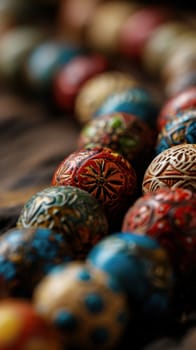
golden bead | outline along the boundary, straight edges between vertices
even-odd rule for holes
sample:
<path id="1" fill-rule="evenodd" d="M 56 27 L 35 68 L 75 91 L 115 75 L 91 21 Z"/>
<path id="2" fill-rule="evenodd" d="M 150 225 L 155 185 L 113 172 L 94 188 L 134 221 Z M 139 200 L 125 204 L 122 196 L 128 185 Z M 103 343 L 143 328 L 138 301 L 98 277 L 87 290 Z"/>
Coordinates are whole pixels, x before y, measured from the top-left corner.
<path id="1" fill-rule="evenodd" d="M 119 92 L 127 88 L 129 88 L 137 84 L 136 80 L 129 75 L 124 73 L 113 71 L 115 72 L 109 72 L 100 74 L 93 78 L 89 80 L 85 83 L 77 97 L 75 105 L 75 111 L 79 121 L 82 123 L 86 123 L 101 105 L 108 96 L 115 92 Z"/>
<path id="2" fill-rule="evenodd" d="M 86 31 L 86 39 L 90 46 L 91 46 L 95 49 L 100 50 L 104 52 L 115 52 L 118 50 L 120 35 L 120 33 L 122 26 L 125 21 L 136 8 L 136 5 L 126 3 L 126 2 L 113 1 L 111 2 L 102 4 L 97 7 L 93 16 Z"/>

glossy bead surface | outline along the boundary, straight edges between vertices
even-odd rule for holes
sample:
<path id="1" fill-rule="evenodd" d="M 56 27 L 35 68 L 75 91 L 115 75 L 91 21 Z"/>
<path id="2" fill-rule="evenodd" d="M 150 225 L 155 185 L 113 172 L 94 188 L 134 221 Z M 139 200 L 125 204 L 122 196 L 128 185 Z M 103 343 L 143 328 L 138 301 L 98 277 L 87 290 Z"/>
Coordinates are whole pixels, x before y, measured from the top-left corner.
<path id="1" fill-rule="evenodd" d="M 128 19 L 124 22 L 121 28 L 120 39 L 120 49 L 122 53 L 129 57 L 134 58 L 140 58 L 142 54 L 145 45 L 150 36 L 156 28 L 169 19 L 170 15 L 168 10 L 154 6 L 145 7 L 137 10 L 134 14 L 130 15 Z"/>
<path id="2" fill-rule="evenodd" d="M 191 110 L 176 114 L 175 118 L 172 118 L 172 120 L 166 124 L 159 134 L 158 137 L 156 148 L 156 153 L 158 154 L 163 151 L 173 146 L 181 144 L 196 144 L 196 109 L 192 109 L 194 110 Z"/>
<path id="3" fill-rule="evenodd" d="M 9 31 L 1 38 L 0 43 L 0 53 L 1 51 L 0 60 L 0 78 L 7 80 L 12 80 L 17 77 L 20 72 L 21 74 L 25 60 L 32 49 L 44 38 L 44 34 L 37 29 L 29 27 L 25 27 L 23 28 L 13 29 Z"/>
<path id="4" fill-rule="evenodd" d="M 141 235 L 148 235 L 158 240 L 163 247 L 168 251 L 171 260 L 176 269 L 188 274 L 190 270 L 195 269 L 196 259 L 196 238 L 194 234 L 196 227 L 196 194 L 188 190 L 179 188 L 173 189 L 164 188 L 152 193 L 148 193 L 142 197 L 140 197 L 128 211 L 125 216 L 123 223 L 122 230 L 125 232 L 135 232 Z"/>
<path id="5" fill-rule="evenodd" d="M 192 87 L 185 90 L 175 96 L 167 101 L 163 106 L 157 119 L 157 124 L 158 130 L 161 130 L 165 125 L 165 124 L 173 119 L 177 113 L 182 112 L 188 110 L 192 108 L 196 108 L 196 87 Z"/>
<path id="6" fill-rule="evenodd" d="M 2 300 L 4 301 L 0 301 L 0 350 L 62 350 L 63 348 L 59 341 L 56 333 L 52 326 L 45 321 L 43 317 L 38 314 L 30 303 L 21 300 L 7 299 Z"/>
<path id="7" fill-rule="evenodd" d="M 35 194 L 25 205 L 22 211 L 17 224 L 20 227 L 28 228 L 29 227 L 44 227 L 49 228 L 56 232 L 61 232 L 64 236 L 67 247 L 67 255 L 71 257 L 80 258 L 85 257 L 91 246 L 107 234 L 108 230 L 108 224 L 105 216 L 98 202 L 87 192 L 75 187 L 69 186 L 58 186 L 47 188 Z"/>
<path id="8" fill-rule="evenodd" d="M 130 305 L 133 303 L 139 306 L 140 310 L 149 309 L 150 311 L 150 303 L 153 307 L 153 298 L 158 312 L 161 310 L 161 295 L 158 299 L 159 292 L 166 302 L 165 307 L 168 308 L 168 301 L 173 282 L 173 278 L 172 271 L 166 251 L 160 247 L 156 241 L 146 236 L 141 236 L 125 232 L 114 234 L 103 240 L 93 247 L 88 256 L 87 260 L 93 267 L 101 269 L 115 278 L 121 285 L 129 299 Z M 157 306 L 156 303 L 156 299 L 155 295 L 157 295 Z"/>
<path id="9" fill-rule="evenodd" d="M 3 278 L 10 295 L 24 297 L 31 295 L 33 289 L 43 276 L 54 266 L 60 263 L 70 260 L 69 251 L 66 240 L 62 232 L 55 233 L 48 229 L 40 228 L 31 228 L 27 229 L 13 229 L 3 234 L 0 239 L 0 274 Z"/>
<path id="10" fill-rule="evenodd" d="M 134 170 L 129 162 L 119 154 L 112 151 L 111 149 L 107 148 L 94 147 L 92 148 L 82 149 L 73 153 L 62 161 L 55 172 L 51 183 L 55 186 L 63 185 L 65 186 L 69 185 L 78 187 L 88 192 L 96 198 L 102 205 L 108 217 L 112 222 L 117 220 L 121 215 L 124 209 L 131 200 L 133 194 L 136 186 L 136 176 Z"/>
<path id="11" fill-rule="evenodd" d="M 181 74 L 180 73 L 173 78 L 173 79 L 168 81 L 165 85 L 165 92 L 169 99 L 177 94 L 182 92 L 187 89 L 192 87 L 196 87 L 196 69 L 195 69 Z"/>
<path id="12" fill-rule="evenodd" d="M 60 68 L 78 55 L 82 53 L 81 47 L 72 46 L 74 45 L 59 42 L 51 41 L 47 41 L 40 45 L 35 48 L 31 53 L 26 63 L 25 68 L 25 75 L 28 83 L 32 88 L 44 90 L 49 89 L 52 83 L 53 77 L 54 75 Z"/>
<path id="13" fill-rule="evenodd" d="M 142 157 L 143 158 L 147 157 L 147 153 L 149 155 L 153 147 L 155 139 L 152 131 L 145 122 L 142 121 L 137 117 L 133 115 L 119 112 L 113 114 L 101 116 L 98 118 L 92 120 L 82 129 L 79 140 L 79 147 L 89 147 L 96 146 L 107 147 L 123 155 L 127 159 L 131 162 L 137 162 L 138 158 Z"/>
<path id="14" fill-rule="evenodd" d="M 79 93 L 76 102 L 75 109 L 78 119 L 81 123 L 85 123 L 90 120 L 92 116 L 96 111 L 102 104 L 105 99 L 115 92 L 119 92 L 131 87 L 137 84 L 137 83 L 132 76 L 121 72 L 114 71 L 100 74 L 86 82 Z"/>
<path id="15" fill-rule="evenodd" d="M 90 46 L 97 50 L 102 50 L 100 51 L 112 53 L 118 50 L 120 33 L 123 24 L 129 16 L 135 10 L 135 6 L 131 4 L 124 2 L 110 1 L 112 2 L 100 4 L 95 10 L 88 24 L 86 32 L 86 39 Z"/>
<path id="16" fill-rule="evenodd" d="M 124 294 L 115 279 L 101 271 L 90 268 L 84 264 L 74 262 L 60 269 L 56 269 L 39 284 L 34 295 L 34 302 L 36 309 L 55 325 L 61 334 L 65 348 L 70 349 L 110 349 L 114 347 L 118 341 L 127 323 L 129 316 L 126 300 Z"/>
<path id="17" fill-rule="evenodd" d="M 139 87 L 131 87 L 133 88 L 125 89 L 120 92 L 115 92 L 105 100 L 99 108 L 94 113 L 93 117 L 100 117 L 98 116 L 118 112 L 122 112 L 136 115 L 136 116 L 150 125 L 154 125 L 155 123 L 156 115 L 157 111 L 157 107 L 154 100 L 152 95 L 148 91 L 143 88 Z"/>
<path id="18" fill-rule="evenodd" d="M 97 74 L 101 73 L 107 70 L 108 64 L 107 60 L 103 56 L 95 55 L 93 56 L 79 56 L 60 69 L 54 79 L 54 84 L 53 89 L 57 105 L 66 110 L 73 109 L 76 97 L 80 90 L 80 89 L 85 82 L 86 81 Z"/>
<path id="19" fill-rule="evenodd" d="M 196 191 L 196 145 L 192 144 L 181 144 L 183 145 L 174 146 L 162 152 L 153 159 L 146 171 L 144 177 L 142 187 L 144 193 L 153 192 L 161 188 L 170 188 L 174 189 L 179 187 L 183 188 L 188 189 L 194 192 Z"/>

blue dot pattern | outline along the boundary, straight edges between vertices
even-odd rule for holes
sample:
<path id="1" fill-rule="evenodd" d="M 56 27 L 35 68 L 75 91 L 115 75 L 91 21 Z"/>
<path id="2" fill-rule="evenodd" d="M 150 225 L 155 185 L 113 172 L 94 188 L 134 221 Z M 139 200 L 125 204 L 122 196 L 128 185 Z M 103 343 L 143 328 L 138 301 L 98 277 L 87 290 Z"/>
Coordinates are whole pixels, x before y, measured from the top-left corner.
<path id="1" fill-rule="evenodd" d="M 91 341 L 92 341 L 94 345 L 102 345 L 106 343 L 108 341 L 109 337 L 109 333 L 107 329 L 108 328 L 102 327 L 98 327 L 92 331 L 91 334 Z"/>
<path id="2" fill-rule="evenodd" d="M 87 309 L 90 313 L 96 314 L 102 312 L 104 308 L 104 302 L 101 296 L 97 293 L 91 293 L 86 296 L 84 301 Z"/>
<path id="3" fill-rule="evenodd" d="M 78 323 L 76 318 L 75 317 L 70 311 L 66 310 L 61 310 L 56 316 L 54 321 L 56 326 L 59 328 L 69 331 L 72 331 L 76 329 Z"/>

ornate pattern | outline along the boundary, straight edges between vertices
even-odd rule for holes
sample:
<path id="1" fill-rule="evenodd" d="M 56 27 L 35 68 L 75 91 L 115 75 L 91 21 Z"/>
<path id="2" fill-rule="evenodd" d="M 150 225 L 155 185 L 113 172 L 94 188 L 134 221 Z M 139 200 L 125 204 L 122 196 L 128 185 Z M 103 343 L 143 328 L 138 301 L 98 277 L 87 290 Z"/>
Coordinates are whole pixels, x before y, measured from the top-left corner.
<path id="1" fill-rule="evenodd" d="M 182 145 L 174 146 L 156 156 L 147 169 L 144 176 L 142 188 L 144 193 L 156 191 L 157 189 L 165 187 L 174 188 L 180 187 L 192 190 L 194 193 L 196 190 L 196 145 L 192 144 L 184 144 Z"/>
<path id="2" fill-rule="evenodd" d="M 82 149 L 82 147 L 95 147 L 93 146 L 107 147 L 121 154 L 130 161 L 135 161 L 139 155 L 139 157 L 144 156 L 152 150 L 154 143 L 154 137 L 153 133 L 147 124 L 137 118 L 136 116 L 120 112 L 109 115 L 100 117 L 91 121 L 85 126 L 80 135 L 79 145 Z"/>
<path id="3" fill-rule="evenodd" d="M 89 149 L 82 149 L 81 151 L 72 153 L 69 157 L 64 160 L 57 169 L 53 177 L 52 184 L 55 185 L 69 185 L 76 186 L 90 193 L 99 200 L 108 215 L 109 219 L 119 220 L 116 216 L 119 216 L 120 212 L 127 206 L 127 201 L 129 203 L 134 192 L 136 184 L 136 176 L 134 170 L 128 161 L 120 155 L 107 148 L 95 148 L 97 147 Z"/>
<path id="4" fill-rule="evenodd" d="M 78 188 L 70 186 L 60 186 L 56 187 L 50 187 L 36 194 L 27 202 L 22 211 L 17 224 L 20 227 L 46 227 L 63 234 L 67 245 L 67 249 L 70 257 L 80 258 L 85 256 L 91 246 L 108 233 L 108 224 L 105 216 L 98 202 L 88 193 Z"/>
<path id="5" fill-rule="evenodd" d="M 165 188 L 167 189 L 161 189 L 153 193 L 148 193 L 144 196 L 138 199 L 135 203 L 129 210 L 125 216 L 123 223 L 122 230 L 125 232 L 133 232 L 145 235 L 147 234 L 154 238 L 158 239 L 162 245 L 166 248 L 175 267 L 182 272 L 188 274 L 196 265 L 196 257 L 195 253 L 196 249 L 196 194 L 188 190 L 180 188 L 172 189 Z"/>
<path id="6" fill-rule="evenodd" d="M 91 268 L 85 264 L 72 263 L 60 270 L 55 271 L 43 280 L 37 288 L 35 292 L 34 299 L 35 306 L 50 322 L 51 320 L 61 333 L 64 343 L 65 348 L 78 348 L 86 350 L 97 349 L 110 349 L 115 346 L 126 325 L 129 318 L 129 312 L 125 297 L 117 281 L 113 278 L 100 270 Z"/>
<path id="7" fill-rule="evenodd" d="M 158 141 L 157 143 L 156 150 L 157 154 L 171 147 L 176 145 L 185 143 L 196 144 L 196 110 L 191 110 L 189 111 L 185 111 L 187 112 L 177 114 L 173 120 L 167 123 L 160 133 L 158 137 Z"/>
<path id="8" fill-rule="evenodd" d="M 181 112 L 185 111 L 189 111 L 188 110 L 196 107 L 196 87 L 192 87 L 183 91 L 176 96 L 172 98 L 165 104 L 160 113 L 157 119 L 157 124 L 158 130 L 161 130 L 168 122 L 172 121 L 175 116 Z"/>

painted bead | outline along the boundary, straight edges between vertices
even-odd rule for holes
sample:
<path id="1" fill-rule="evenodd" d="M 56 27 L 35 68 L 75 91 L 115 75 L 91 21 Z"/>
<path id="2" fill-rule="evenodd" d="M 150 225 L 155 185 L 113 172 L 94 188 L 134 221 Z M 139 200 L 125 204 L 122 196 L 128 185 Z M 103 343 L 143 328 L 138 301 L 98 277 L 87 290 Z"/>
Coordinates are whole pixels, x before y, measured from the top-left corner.
<path id="1" fill-rule="evenodd" d="M 69 186 L 58 186 L 44 189 L 44 190 L 37 193 L 26 203 L 22 211 L 17 224 L 19 228 L 40 227 L 44 227 L 49 228 L 57 232 L 61 232 L 64 236 L 66 242 L 68 255 L 75 258 L 83 258 L 89 250 L 91 246 L 95 244 L 99 240 L 108 233 L 108 224 L 105 216 L 98 202 L 87 192 L 75 187 Z"/>
<path id="2" fill-rule="evenodd" d="M 46 277 L 37 287 L 34 294 L 34 303 L 37 310 L 46 318 L 52 322 L 60 332 L 66 349 L 110 349 L 114 347 L 118 341 L 127 323 L 129 317 L 129 313 L 125 297 L 117 281 L 108 275 L 101 271 L 90 268 L 84 264 L 74 262 L 61 269 L 58 269 Z"/>
<path id="3" fill-rule="evenodd" d="M 59 340 L 56 332 L 49 323 L 45 321 L 43 317 L 38 314 L 30 303 L 20 300 L 9 299 L 5 299 L 0 302 L 0 350 L 34 350 L 32 349 L 40 350 L 62 350 L 63 348 Z"/>
<path id="4" fill-rule="evenodd" d="M 138 9 L 136 12 L 129 16 L 129 17 L 123 24 L 121 28 L 120 39 L 120 49 L 122 53 L 129 57 L 134 58 L 140 58 L 142 54 L 145 45 L 151 35 L 156 29 L 158 27 L 163 23 L 167 21 L 171 16 L 168 10 L 154 6 L 144 7 L 142 9 Z"/>
<path id="5" fill-rule="evenodd" d="M 191 270 L 195 269 L 196 263 L 196 238 L 194 234 L 196 227 L 196 194 L 186 189 L 178 188 L 172 189 L 164 188 L 152 193 L 148 193 L 138 199 L 134 204 L 127 212 L 123 221 L 122 231 L 127 232 L 134 232 L 140 235 L 147 235 L 158 240 L 162 246 L 166 249 L 175 268 L 177 270 L 188 274 Z"/>
<path id="6" fill-rule="evenodd" d="M 192 109 L 194 110 L 191 110 L 180 113 L 177 114 L 176 117 L 166 124 L 159 134 L 158 137 L 156 148 L 156 153 L 158 154 L 167 149 L 173 146 L 181 144 L 196 144 L 196 109 Z"/>
<path id="7" fill-rule="evenodd" d="M 144 177 L 142 187 L 144 193 L 153 192 L 161 188 L 170 188 L 174 189 L 179 187 L 183 188 L 188 189 L 194 192 L 196 191 L 196 144 L 181 144 L 183 145 L 174 146 L 162 152 L 153 159 L 146 171 Z"/>
<path id="8" fill-rule="evenodd" d="M 92 194 L 101 204 L 105 210 L 107 216 L 111 223 L 116 223 L 121 216 L 131 199 L 133 195 L 136 185 L 136 176 L 134 170 L 129 162 L 119 154 L 114 152 L 108 148 L 104 148 L 94 147 L 96 148 L 82 149 L 73 153 L 62 161 L 55 172 L 51 183 L 55 186 L 63 185 L 65 186 L 69 185 L 78 187 Z"/>
<path id="9" fill-rule="evenodd" d="M 98 243 L 90 252 L 87 258 L 87 262 L 94 267 L 101 269 L 115 278 L 121 285 L 128 297 L 130 305 L 138 305 L 137 312 L 147 312 L 151 311 L 155 308 L 155 313 L 164 312 L 167 310 L 168 306 L 169 295 L 173 284 L 173 276 L 172 271 L 166 251 L 160 247 L 156 241 L 146 236 L 141 236 L 129 233 L 116 233 Z"/>
<path id="10" fill-rule="evenodd" d="M 10 295 L 24 297 L 31 295 L 33 289 L 43 276 L 53 267 L 60 263 L 65 262 L 70 260 L 70 253 L 69 255 L 70 248 L 63 233 L 56 233 L 44 228 L 29 228 L 27 229 L 13 229 L 3 234 L 0 238 L 0 274 L 3 278 Z"/>
<path id="11" fill-rule="evenodd" d="M 121 28 L 124 22 L 135 9 L 137 7 L 133 4 L 129 4 L 124 2 L 110 1 L 112 2 L 100 4 L 95 10 L 88 24 L 86 31 L 86 39 L 89 45 L 93 47 L 94 49 L 109 53 L 113 53 L 117 51 L 119 44 L 119 40 Z"/>
<path id="12" fill-rule="evenodd" d="M 181 22 L 171 21 L 160 26 L 152 33 L 144 48 L 142 56 L 142 61 L 144 66 L 150 73 L 155 75 L 160 74 L 161 70 L 173 49 L 175 43 L 179 37 L 182 37 L 187 30 L 187 26 Z"/>
<path id="13" fill-rule="evenodd" d="M 100 74 L 86 82 L 80 91 L 76 99 L 75 111 L 79 121 L 82 123 L 85 123 L 90 120 L 92 116 L 96 111 L 102 104 L 105 99 L 115 92 L 119 92 L 127 88 L 129 88 L 137 84 L 137 83 L 132 76 L 121 72 L 114 71 Z"/>
<path id="14" fill-rule="evenodd" d="M 74 59 L 66 65 L 61 68 L 54 79 L 54 84 L 53 89 L 57 105 L 66 110 L 73 109 L 76 97 L 78 94 L 80 89 L 85 82 L 86 81 L 97 74 L 103 72 L 107 70 L 108 64 L 107 60 L 103 56 L 99 55 L 95 55 L 93 56 L 80 56 Z"/>
<path id="15" fill-rule="evenodd" d="M 92 120 L 82 129 L 79 140 L 79 147 L 91 147 L 96 146 L 107 147 L 120 154 L 135 165 L 139 159 L 144 161 L 147 156 L 147 159 L 151 151 L 155 142 L 155 138 L 153 133 L 146 123 L 142 121 L 137 117 L 133 115 L 119 112 L 108 115 L 101 116 L 98 118 Z"/>
<path id="16" fill-rule="evenodd" d="M 192 87 L 183 91 L 167 101 L 163 106 L 157 119 L 157 127 L 159 131 L 165 126 L 165 124 L 173 119 L 177 113 L 182 112 L 188 110 L 192 108 L 196 108 L 196 87 Z"/>
<path id="17" fill-rule="evenodd" d="M 40 32 L 40 30 L 34 28 L 26 27 L 21 27 L 23 28 L 13 29 L 8 32 L 1 38 L 0 43 L 0 53 L 1 51 L 0 60 L 0 75 L 1 79 L 12 80 L 18 76 L 22 71 L 23 66 L 26 58 L 31 50 L 44 38 L 44 34 Z"/>
<path id="18" fill-rule="evenodd" d="M 136 115 L 136 116 L 150 125 L 155 125 L 156 115 L 157 111 L 157 107 L 154 100 L 152 95 L 148 91 L 143 88 L 139 87 L 131 87 L 133 88 L 125 89 L 120 92 L 115 92 L 105 100 L 99 108 L 94 113 L 93 117 L 97 117 L 101 115 L 110 114 L 116 112 L 122 112 Z"/>
<path id="19" fill-rule="evenodd" d="M 25 74 L 28 84 L 33 88 L 37 90 L 46 90 L 50 89 L 54 75 L 60 68 L 78 55 L 82 53 L 81 48 L 68 44 L 55 41 L 48 41 L 41 44 L 34 49 L 31 53 L 26 62 L 25 69 Z"/>

